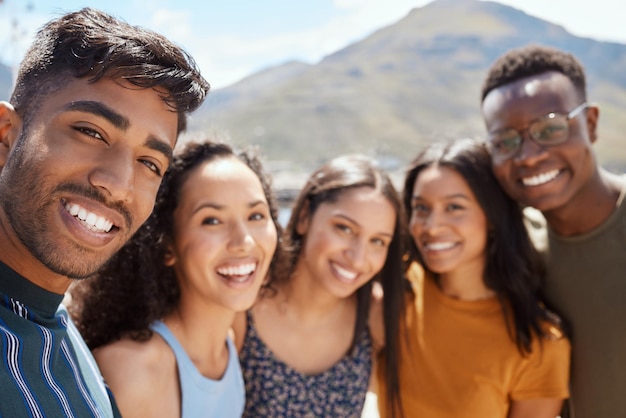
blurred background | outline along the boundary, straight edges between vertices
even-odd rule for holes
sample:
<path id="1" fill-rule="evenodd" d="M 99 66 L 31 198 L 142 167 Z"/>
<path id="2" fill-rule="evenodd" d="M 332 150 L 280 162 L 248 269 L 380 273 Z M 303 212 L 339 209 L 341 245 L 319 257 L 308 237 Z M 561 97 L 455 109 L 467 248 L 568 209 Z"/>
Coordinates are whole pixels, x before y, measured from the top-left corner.
<path id="1" fill-rule="evenodd" d="M 580 1 L 509 0 L 498 2 L 474 0 L 317 0 L 313 1 L 265 0 L 250 2 L 245 0 L 215 1 L 156 0 L 149 2 L 133 0 L 65 0 L 61 3 L 47 0 L 0 0 L 0 100 L 8 100 L 16 67 L 38 27 L 58 14 L 86 6 L 97 7 L 127 21 L 162 33 L 189 50 L 213 88 L 204 105 L 191 118 L 188 131 L 181 139 L 181 143 L 200 137 L 210 137 L 258 147 L 272 173 L 280 196 L 287 201 L 313 168 L 339 153 L 361 153 L 374 156 L 399 179 L 406 164 L 427 142 L 464 136 L 481 138 L 485 133 L 480 114 L 480 86 L 488 66 L 507 49 L 531 43 L 551 45 L 574 53 L 586 67 L 590 100 L 600 105 L 599 140 L 595 146 L 600 162 L 613 171 L 626 172 L 626 149 L 623 136 L 626 129 L 626 26 L 623 21 L 626 8 L 621 0 Z"/>
<path id="2" fill-rule="evenodd" d="M 312 169 L 339 153 L 361 153 L 376 157 L 399 183 L 406 165 L 427 142 L 458 137 L 483 137 L 485 133 L 480 113 L 480 88 L 487 69 L 497 57 L 510 48 L 536 43 L 554 46 L 576 54 L 587 70 L 589 99 L 600 106 L 599 139 L 595 146 L 600 162 L 614 172 L 626 172 L 626 23 L 626 3 L 619 0 L 503 0 L 499 2 L 475 0 L 260 0 L 196 1 L 174 0 L 67 0 L 61 1 L 39 0 L 0 0 L 0 100 L 9 100 L 16 69 L 38 26 L 62 13 L 88 6 L 100 8 L 133 24 L 159 31 L 189 51 L 213 87 L 204 105 L 190 118 L 188 130 L 178 143 L 205 137 L 229 141 L 239 146 L 257 146 L 274 178 L 274 185 L 282 204 L 281 220 L 286 223 L 290 202 Z M 377 417 L 375 395 L 369 394 L 363 417 Z"/>

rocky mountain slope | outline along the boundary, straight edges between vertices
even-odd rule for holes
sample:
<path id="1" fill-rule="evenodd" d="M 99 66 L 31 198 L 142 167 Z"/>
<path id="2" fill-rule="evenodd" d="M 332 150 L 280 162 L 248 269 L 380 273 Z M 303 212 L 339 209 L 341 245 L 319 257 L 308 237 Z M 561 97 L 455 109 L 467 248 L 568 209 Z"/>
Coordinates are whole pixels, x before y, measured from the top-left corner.
<path id="1" fill-rule="evenodd" d="M 626 129 L 626 118 L 621 116 L 626 109 L 626 45 L 596 41 L 571 35 L 564 28 L 528 15 L 521 11 L 498 3 L 473 0 L 437 0 L 423 7 L 414 9 L 404 18 L 392 25 L 381 29 L 366 38 L 328 56 L 315 65 L 291 62 L 264 70 L 228 87 L 211 92 L 205 104 L 191 120 L 192 136 L 227 136 L 239 144 L 256 144 L 269 159 L 287 161 L 289 167 L 309 169 L 337 153 L 357 152 L 375 155 L 392 168 L 407 162 L 423 144 L 444 138 L 485 135 L 479 111 L 479 93 L 482 80 L 489 65 L 507 49 L 531 43 L 550 45 L 572 52 L 583 62 L 588 74 L 589 97 L 601 106 L 600 139 L 596 146 L 601 161 L 620 169 L 626 167 L 626 151 L 622 136 Z"/>

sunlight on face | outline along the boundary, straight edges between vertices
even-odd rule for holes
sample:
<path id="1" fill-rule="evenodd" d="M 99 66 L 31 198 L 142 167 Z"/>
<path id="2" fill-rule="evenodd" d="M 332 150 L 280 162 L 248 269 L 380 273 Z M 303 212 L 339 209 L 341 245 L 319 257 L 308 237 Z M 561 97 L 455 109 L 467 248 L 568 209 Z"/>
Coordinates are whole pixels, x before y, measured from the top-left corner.
<path id="1" fill-rule="evenodd" d="M 444 166 L 432 166 L 425 169 L 418 175 L 414 187 L 411 202 L 410 233 L 427 267 L 435 273 L 446 274 L 469 269 L 482 273 L 482 269 L 485 263 L 485 250 L 487 242 L 487 218 L 467 183 L 459 173 L 452 169 Z"/>
<path id="2" fill-rule="evenodd" d="M 214 303 L 234 311 L 243 311 L 251 306 L 265 278 L 277 244 L 277 230 L 270 213 L 270 209 L 259 178 L 248 166 L 234 156 L 206 162 L 194 169 L 182 188 L 179 205 L 174 214 L 175 234 L 171 258 L 167 263 L 174 266 L 179 280 L 183 299 L 199 294 Z"/>
<path id="3" fill-rule="evenodd" d="M 396 211 L 387 198 L 378 191 L 366 186 L 345 190 L 335 202 L 325 202 L 320 205 L 311 218 L 305 218 L 298 227 L 298 232 L 305 235 L 305 244 L 299 265 L 301 269 L 337 297 L 348 297 L 381 270 L 386 260 L 389 245 L 393 237 L 396 220 Z"/>

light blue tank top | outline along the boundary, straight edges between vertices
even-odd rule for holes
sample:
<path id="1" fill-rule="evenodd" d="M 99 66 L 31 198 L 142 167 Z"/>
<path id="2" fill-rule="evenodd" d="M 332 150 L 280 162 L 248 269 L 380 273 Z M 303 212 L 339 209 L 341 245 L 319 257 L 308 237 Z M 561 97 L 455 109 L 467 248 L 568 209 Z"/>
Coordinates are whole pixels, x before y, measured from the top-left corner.
<path id="1" fill-rule="evenodd" d="M 181 388 L 182 418 L 240 418 L 243 412 L 245 401 L 245 389 L 237 351 L 229 336 L 227 340 L 229 358 L 227 368 L 221 380 L 212 380 L 201 375 L 178 341 L 165 324 L 160 321 L 155 321 L 151 326 L 152 330 L 160 335 L 167 343 L 175 354 L 178 369 Z"/>

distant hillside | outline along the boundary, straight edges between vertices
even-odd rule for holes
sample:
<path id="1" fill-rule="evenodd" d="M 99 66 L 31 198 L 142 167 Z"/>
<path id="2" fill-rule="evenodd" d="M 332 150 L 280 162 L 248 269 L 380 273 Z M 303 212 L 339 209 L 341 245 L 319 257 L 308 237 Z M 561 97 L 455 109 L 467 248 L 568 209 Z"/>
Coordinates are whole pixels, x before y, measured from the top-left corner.
<path id="1" fill-rule="evenodd" d="M 392 166 L 406 163 L 425 142 L 452 137 L 485 135 L 479 111 L 479 89 L 488 66 L 507 49 L 533 42 L 554 46 L 574 53 L 584 64 L 588 73 L 589 97 L 601 105 L 600 140 L 596 146 L 600 160 L 626 172 L 626 151 L 622 139 L 626 124 L 626 45 L 594 41 L 573 36 L 561 27 L 528 15 L 521 11 L 498 3 L 473 0 L 438 0 L 428 5 L 412 10 L 405 18 L 327 57 L 315 65 L 292 62 L 255 74 L 232 86 L 211 92 L 206 102 L 190 122 L 190 137 L 196 137 L 198 132 L 227 134 L 238 144 L 258 144 L 262 152 L 272 160 L 288 160 L 306 170 L 337 153 L 360 152 L 378 156 Z"/>

